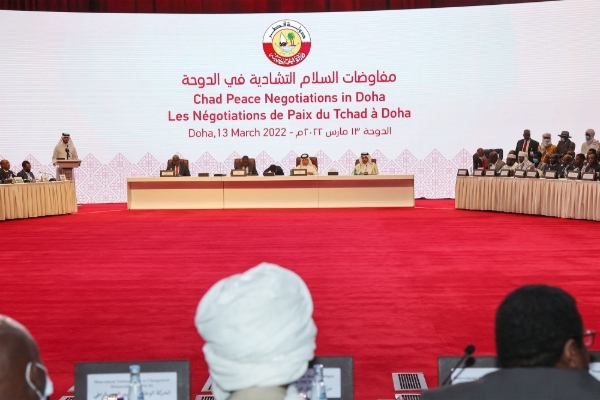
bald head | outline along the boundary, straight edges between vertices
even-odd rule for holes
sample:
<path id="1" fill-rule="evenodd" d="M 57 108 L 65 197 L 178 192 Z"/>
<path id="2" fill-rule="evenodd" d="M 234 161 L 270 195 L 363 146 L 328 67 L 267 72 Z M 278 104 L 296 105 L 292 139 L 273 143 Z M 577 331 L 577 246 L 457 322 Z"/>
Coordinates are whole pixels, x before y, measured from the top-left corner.
<path id="1" fill-rule="evenodd" d="M 0 160 L 0 167 L 3 169 L 8 170 L 10 167 L 9 161 L 4 159 L 2 160 Z"/>
<path id="2" fill-rule="evenodd" d="M 28 385 L 25 377 L 27 366 L 29 362 L 36 362 L 41 363 L 38 347 L 33 338 L 24 326 L 7 316 L 0 315 L 0 399 L 10 399 L 39 400 L 38 396 L 32 388 Z M 46 372 L 33 363 L 30 374 L 32 383 L 43 393 L 46 379 Z"/>

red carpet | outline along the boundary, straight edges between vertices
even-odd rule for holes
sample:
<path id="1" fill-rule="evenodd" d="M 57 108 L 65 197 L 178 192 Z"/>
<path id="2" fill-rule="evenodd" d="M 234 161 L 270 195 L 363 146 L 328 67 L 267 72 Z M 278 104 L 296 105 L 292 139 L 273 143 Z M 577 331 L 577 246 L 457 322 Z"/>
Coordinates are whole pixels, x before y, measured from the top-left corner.
<path id="1" fill-rule="evenodd" d="M 203 293 L 220 278 L 247 269 L 263 261 L 274 262 L 298 272 L 308 284 L 315 302 L 315 320 L 319 330 L 317 341 L 319 355 L 354 355 L 355 364 L 355 388 L 357 400 L 393 398 L 392 371 L 424 371 L 430 387 L 437 384 L 437 355 L 459 354 L 468 342 L 476 345 L 478 354 L 494 354 L 493 321 L 495 308 L 508 291 L 526 283 L 558 284 L 576 296 L 587 327 L 600 330 L 598 275 L 598 223 L 508 214 L 454 210 L 452 201 L 435 201 L 418 201 L 416 209 L 152 211 L 127 211 L 124 204 L 81 207 L 77 215 L 2 222 L 3 250 L 0 254 L 0 311 L 23 322 L 37 339 L 59 396 L 73 384 L 74 361 L 96 360 L 163 359 L 190 359 L 192 364 L 192 395 L 198 394 L 208 374 L 201 351 L 202 342 L 193 325 L 194 311 Z"/>

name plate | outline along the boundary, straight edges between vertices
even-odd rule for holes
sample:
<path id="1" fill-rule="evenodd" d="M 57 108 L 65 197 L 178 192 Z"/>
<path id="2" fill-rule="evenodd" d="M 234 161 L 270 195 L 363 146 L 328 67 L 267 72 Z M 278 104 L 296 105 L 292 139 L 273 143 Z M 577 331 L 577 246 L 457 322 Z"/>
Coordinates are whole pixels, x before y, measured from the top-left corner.
<path id="1" fill-rule="evenodd" d="M 526 171 L 524 170 L 515 170 L 514 175 L 517 178 L 525 178 L 526 176 Z"/>
<path id="2" fill-rule="evenodd" d="M 469 174 L 468 169 L 458 169 L 457 174 L 457 176 L 469 176 Z"/>
<path id="3" fill-rule="evenodd" d="M 580 175 L 580 172 L 578 171 L 568 171 L 567 175 L 567 179 L 575 180 L 579 179 Z"/>
<path id="4" fill-rule="evenodd" d="M 60 174 L 59 177 L 60 181 L 66 181 L 67 179 L 65 174 Z"/>
<path id="5" fill-rule="evenodd" d="M 539 177 L 539 173 L 536 171 L 527 171 L 527 175 L 526 173 L 527 178 L 537 178 Z"/>
<path id="6" fill-rule="evenodd" d="M 585 172 L 587 173 L 583 173 L 581 177 L 581 180 L 591 181 L 595 181 L 596 180 L 596 176 L 595 172 Z"/>
<path id="7" fill-rule="evenodd" d="M 23 178 L 21 177 L 15 177 L 14 180 L 15 183 L 18 184 L 23 184 L 24 182 Z"/>
<path id="8" fill-rule="evenodd" d="M 511 175 L 511 170 L 507 169 L 502 169 L 500 172 L 500 176 L 503 177 L 510 177 Z"/>
<path id="9" fill-rule="evenodd" d="M 495 170 L 491 170 L 489 169 L 485 171 L 485 176 L 488 177 L 494 177 L 495 175 Z"/>
<path id="10" fill-rule="evenodd" d="M 292 176 L 307 176 L 308 174 L 306 169 L 292 169 Z"/>
<path id="11" fill-rule="evenodd" d="M 160 177 L 175 177 L 175 173 L 174 170 L 161 170 L 160 173 Z"/>
<path id="12" fill-rule="evenodd" d="M 140 377 L 145 399 L 152 400 L 161 400 L 168 399 L 177 400 L 177 372 L 141 372 Z M 104 396 L 112 394 L 122 394 L 128 392 L 130 376 L 128 373 L 110 373 L 106 374 L 91 374 L 87 375 L 87 398 L 99 398 L 96 396 Z"/>
<path id="13" fill-rule="evenodd" d="M 483 176 L 483 171 L 484 173 L 483 169 L 477 169 L 473 171 L 473 176 Z"/>
<path id="14" fill-rule="evenodd" d="M 247 174 L 245 169 L 232 169 L 231 172 L 231 176 L 233 177 L 246 176 Z"/>
<path id="15" fill-rule="evenodd" d="M 546 171 L 544 175 L 545 178 L 548 179 L 556 179 L 557 177 L 557 171 Z"/>
<path id="16" fill-rule="evenodd" d="M 199 177 L 209 177 L 209 173 L 205 172 L 203 173 L 198 173 L 197 177 L 198 176 Z"/>

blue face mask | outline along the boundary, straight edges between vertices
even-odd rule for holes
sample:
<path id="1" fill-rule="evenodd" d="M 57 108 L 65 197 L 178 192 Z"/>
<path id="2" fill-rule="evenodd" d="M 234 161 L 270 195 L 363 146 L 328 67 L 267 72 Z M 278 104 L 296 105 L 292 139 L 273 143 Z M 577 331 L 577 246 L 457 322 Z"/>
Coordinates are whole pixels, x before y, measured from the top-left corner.
<path id="1" fill-rule="evenodd" d="M 535 158 L 533 158 L 533 162 L 535 163 L 539 162 L 539 159 Z"/>
<path id="2" fill-rule="evenodd" d="M 587 142 L 588 141 L 591 139 L 591 136 L 587 135 L 585 137 Z"/>
<path id="3" fill-rule="evenodd" d="M 563 142 L 566 142 L 567 138 L 563 137 L 562 136 L 560 140 Z"/>
<path id="4" fill-rule="evenodd" d="M 26 381 L 30 388 L 34 390 L 40 400 L 46 400 L 49 396 L 53 394 L 53 383 L 50 378 L 47 370 L 45 366 L 39 362 L 35 362 L 31 361 L 27 365 L 25 373 Z M 40 369 L 44 370 L 46 378 L 45 379 L 44 393 L 43 394 L 37 389 L 33 383 L 30 378 L 31 368 L 34 364 Z"/>

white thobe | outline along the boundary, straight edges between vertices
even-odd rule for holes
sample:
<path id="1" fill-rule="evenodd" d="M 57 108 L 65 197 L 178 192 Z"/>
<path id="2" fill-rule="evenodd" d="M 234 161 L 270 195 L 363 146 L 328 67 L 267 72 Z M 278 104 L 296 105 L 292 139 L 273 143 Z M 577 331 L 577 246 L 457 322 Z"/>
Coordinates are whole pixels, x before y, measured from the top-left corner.
<path id="1" fill-rule="evenodd" d="M 378 175 L 378 169 L 376 163 L 372 162 L 364 163 L 362 161 L 355 165 L 353 172 L 354 175 L 361 175 L 365 173 L 365 172 L 370 175 Z"/>
<path id="2" fill-rule="evenodd" d="M 298 169 L 305 169 L 307 170 L 307 174 L 318 175 L 318 172 L 315 166 L 311 164 L 305 166 L 301 164 L 295 168 Z"/>

